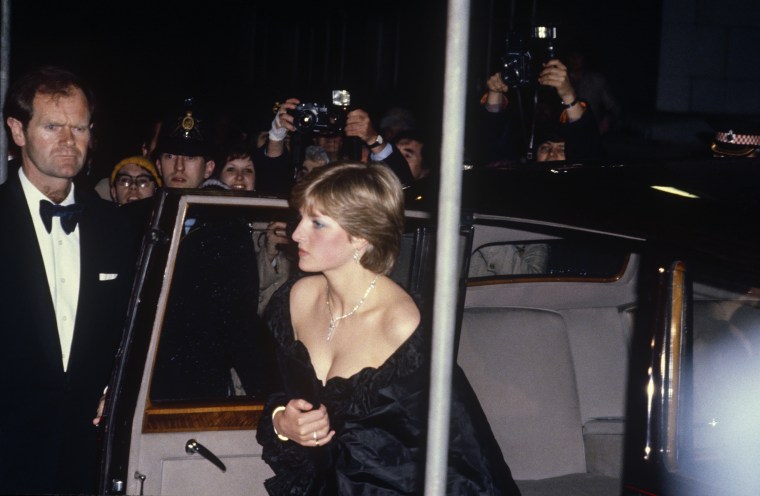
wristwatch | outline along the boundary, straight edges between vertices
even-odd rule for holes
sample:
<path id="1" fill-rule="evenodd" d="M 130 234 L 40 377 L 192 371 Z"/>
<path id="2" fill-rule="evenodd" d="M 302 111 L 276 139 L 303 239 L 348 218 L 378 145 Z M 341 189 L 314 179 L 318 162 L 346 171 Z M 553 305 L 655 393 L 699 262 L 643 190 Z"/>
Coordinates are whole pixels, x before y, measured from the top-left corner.
<path id="1" fill-rule="evenodd" d="M 367 144 L 368 148 L 372 149 L 381 146 L 385 143 L 383 138 L 382 135 L 378 134 L 374 142 L 370 144 Z"/>
<path id="2" fill-rule="evenodd" d="M 561 101 L 561 105 L 566 109 L 568 109 L 581 102 L 581 100 L 577 95 L 573 101 L 569 103 L 565 103 L 564 101 Z"/>

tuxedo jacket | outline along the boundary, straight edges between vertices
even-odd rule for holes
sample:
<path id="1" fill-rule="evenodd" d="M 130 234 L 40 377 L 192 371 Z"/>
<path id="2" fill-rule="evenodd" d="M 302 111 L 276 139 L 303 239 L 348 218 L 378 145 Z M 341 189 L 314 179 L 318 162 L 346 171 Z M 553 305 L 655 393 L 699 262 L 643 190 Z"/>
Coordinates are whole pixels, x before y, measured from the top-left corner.
<path id="1" fill-rule="evenodd" d="M 138 241 L 137 224 L 128 220 L 122 210 L 86 191 L 75 190 L 75 198 L 84 208 L 80 221 L 80 286 L 73 340 L 67 370 L 63 370 L 61 349 L 53 305 L 44 265 L 31 216 L 38 213 L 29 211 L 17 173 L 13 169 L 7 182 L 0 187 L 0 361 L 0 444 L 0 494 L 21 493 L 64 493 L 95 492 L 96 428 L 92 425 L 99 399 L 109 379 L 115 354 L 123 328 L 135 269 Z"/>

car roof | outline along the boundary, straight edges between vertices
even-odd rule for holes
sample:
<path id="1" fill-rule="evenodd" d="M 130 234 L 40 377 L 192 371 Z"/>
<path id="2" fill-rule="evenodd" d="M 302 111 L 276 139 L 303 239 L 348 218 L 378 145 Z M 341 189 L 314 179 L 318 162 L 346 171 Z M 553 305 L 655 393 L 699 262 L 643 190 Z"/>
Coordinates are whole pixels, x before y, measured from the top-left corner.
<path id="1" fill-rule="evenodd" d="M 707 159 L 622 164 L 618 163 L 585 165 L 547 163 L 494 168 L 476 168 L 463 173 L 462 209 L 478 218 L 527 221 L 538 225 L 571 227 L 577 229 L 608 234 L 618 237 L 660 242 L 688 247 L 690 251 L 730 260 L 734 264 L 760 273 L 760 193 L 760 160 L 752 159 Z M 428 208 L 434 208 L 430 194 L 424 198 L 411 190 L 408 197 L 413 205 L 427 200 Z"/>

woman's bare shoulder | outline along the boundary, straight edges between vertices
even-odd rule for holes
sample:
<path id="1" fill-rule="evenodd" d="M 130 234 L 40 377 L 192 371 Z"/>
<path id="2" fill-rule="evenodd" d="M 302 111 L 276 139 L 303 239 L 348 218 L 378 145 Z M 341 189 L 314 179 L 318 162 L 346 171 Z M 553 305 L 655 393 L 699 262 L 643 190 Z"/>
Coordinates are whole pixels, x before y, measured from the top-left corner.
<path id="1" fill-rule="evenodd" d="M 300 309 L 306 309 L 317 300 L 323 292 L 325 287 L 325 281 L 323 276 L 318 275 L 304 277 L 300 279 L 292 286 L 290 294 L 291 313 L 296 312 Z"/>
<path id="2" fill-rule="evenodd" d="M 421 316 L 418 307 L 410 295 L 403 289 L 394 283 L 389 293 L 389 297 L 386 301 L 388 311 L 385 312 L 383 327 L 387 330 L 389 337 L 395 342 L 400 344 L 407 340 L 412 333 L 416 330 L 420 323 Z"/>
<path id="3" fill-rule="evenodd" d="M 304 276 L 293 284 L 291 291 L 291 299 L 293 295 L 303 297 L 319 293 L 324 288 L 325 284 L 324 277 L 320 275 Z"/>
<path id="4" fill-rule="evenodd" d="M 308 333 L 315 310 L 322 304 L 319 300 L 325 288 L 325 281 L 323 276 L 319 275 L 302 277 L 293 285 L 290 294 L 290 314 L 296 339 L 303 340 Z"/>

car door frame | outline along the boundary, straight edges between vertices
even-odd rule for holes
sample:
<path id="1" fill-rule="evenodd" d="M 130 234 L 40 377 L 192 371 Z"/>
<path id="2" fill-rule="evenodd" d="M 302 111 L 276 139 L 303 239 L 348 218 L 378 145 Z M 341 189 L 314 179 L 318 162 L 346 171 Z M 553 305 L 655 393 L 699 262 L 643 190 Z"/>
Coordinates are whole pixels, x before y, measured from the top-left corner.
<path id="1" fill-rule="evenodd" d="M 215 442 L 208 442 L 209 451 L 218 453 L 234 473 L 236 465 L 247 467 L 245 471 L 237 471 L 237 484 L 250 493 L 251 484 L 260 484 L 272 474 L 261 458 L 261 448 L 255 440 L 255 429 L 264 405 L 262 399 L 238 398 L 209 402 L 151 405 L 147 395 L 156 351 L 171 282 L 172 272 L 188 208 L 192 205 L 225 205 L 276 209 L 281 213 L 288 209 L 287 201 L 283 199 L 227 192 L 208 192 L 193 190 L 161 191 L 155 198 L 152 216 L 146 228 L 124 332 L 108 391 L 100 443 L 101 456 L 99 490 L 100 494 L 137 494 L 147 490 L 149 494 L 160 494 L 165 486 L 174 484 L 172 491 L 205 490 L 177 477 L 167 482 L 140 463 L 142 436 L 157 434 L 149 442 L 159 446 L 163 442 L 172 443 L 174 456 L 165 464 L 170 465 L 176 461 L 194 461 L 193 478 L 199 474 L 207 486 L 205 492 L 219 485 L 219 469 L 191 452 L 185 452 L 185 447 L 192 439 L 203 444 L 213 430 Z M 406 211 L 407 224 L 412 220 L 412 246 L 407 289 L 420 303 L 427 286 L 431 283 L 430 272 L 423 269 L 432 251 L 433 232 L 429 225 L 430 217 L 425 211 Z M 252 456 L 258 458 L 253 480 L 242 472 L 250 472 L 251 462 L 245 460 Z"/>

